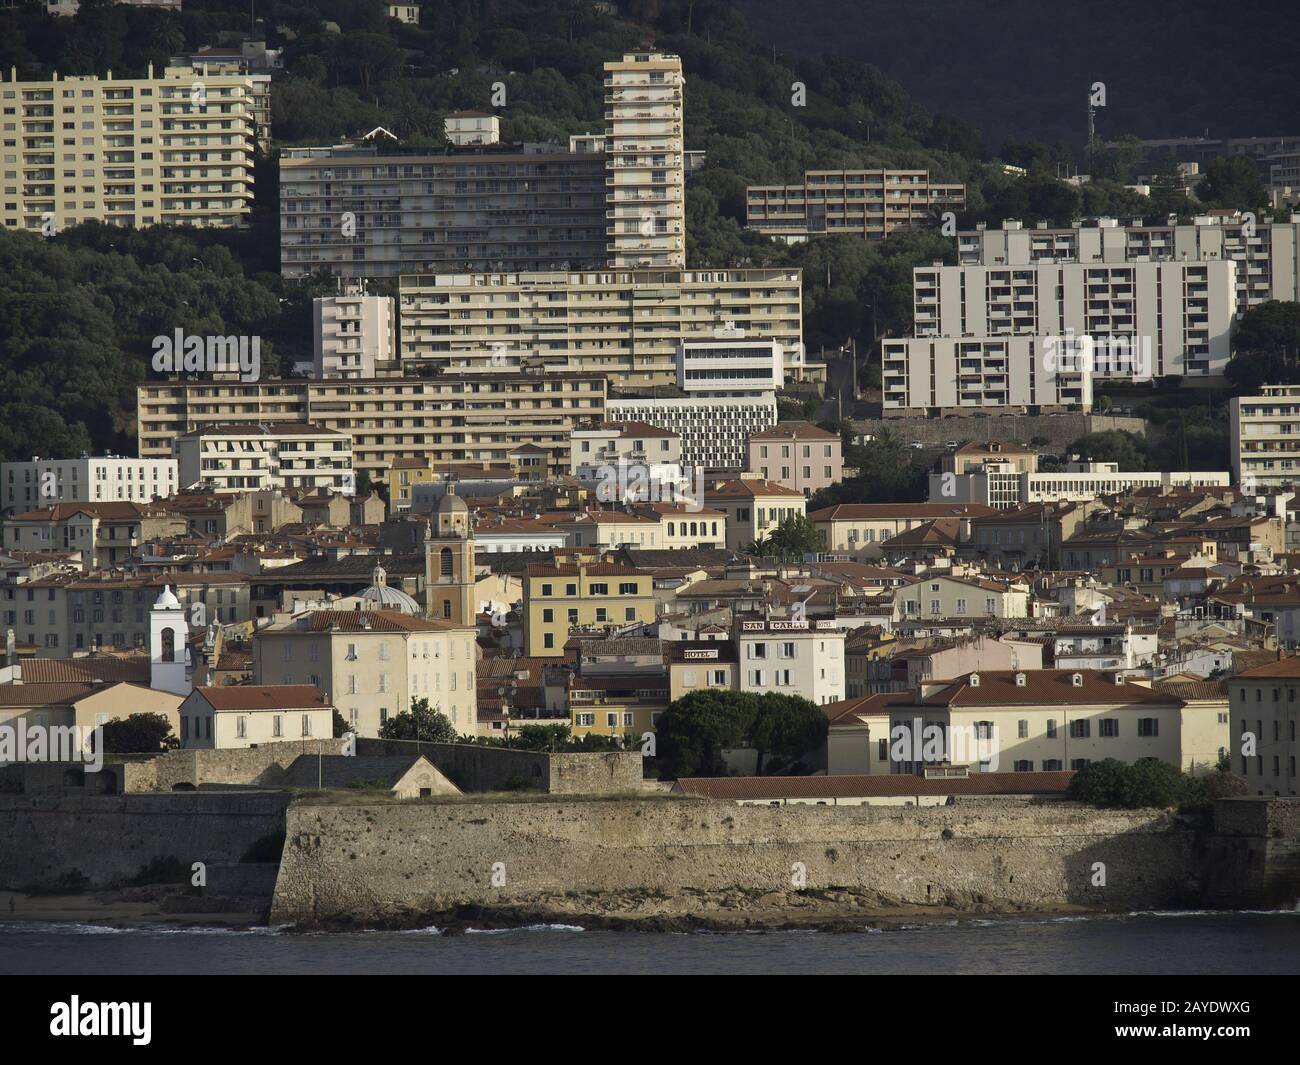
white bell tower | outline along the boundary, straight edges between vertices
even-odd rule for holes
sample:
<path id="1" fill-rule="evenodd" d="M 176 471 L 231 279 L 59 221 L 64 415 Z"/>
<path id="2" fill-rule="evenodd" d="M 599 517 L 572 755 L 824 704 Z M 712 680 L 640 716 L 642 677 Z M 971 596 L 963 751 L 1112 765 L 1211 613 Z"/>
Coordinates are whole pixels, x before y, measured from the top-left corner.
<path id="1" fill-rule="evenodd" d="M 191 692 L 191 683 L 187 668 L 188 648 L 188 631 L 183 606 L 166 584 L 150 611 L 150 687 L 184 696 Z"/>

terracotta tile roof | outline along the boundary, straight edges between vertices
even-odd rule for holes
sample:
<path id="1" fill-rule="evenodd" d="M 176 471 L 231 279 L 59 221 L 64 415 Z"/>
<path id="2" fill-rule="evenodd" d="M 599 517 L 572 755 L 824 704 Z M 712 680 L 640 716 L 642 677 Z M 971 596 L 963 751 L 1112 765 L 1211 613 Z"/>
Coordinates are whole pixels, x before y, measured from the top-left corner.
<path id="1" fill-rule="evenodd" d="M 597 576 L 618 576 L 632 577 L 648 575 L 639 570 L 618 564 L 601 562 L 593 562 L 585 565 L 585 572 L 588 577 Z M 563 577 L 579 575 L 579 566 L 575 564 L 558 565 L 543 563 L 530 563 L 527 568 L 528 577 Z"/>
<path id="2" fill-rule="evenodd" d="M 763 497 L 787 497 L 804 499 L 803 493 L 787 487 L 777 482 L 757 479 L 736 479 L 720 482 L 705 491 L 705 500 L 718 500 Z"/>
<path id="3" fill-rule="evenodd" d="M 821 708 L 832 725 L 840 724 L 851 725 L 861 724 L 858 716 L 887 714 L 892 705 L 912 705 L 912 694 L 905 692 L 887 692 L 863 696 L 822 704 Z"/>
<path id="4" fill-rule="evenodd" d="M 804 421 L 780 423 L 773 427 L 750 434 L 749 441 L 779 440 L 783 439 L 794 440 L 840 440 L 839 434 L 825 430 L 812 423 Z"/>
<path id="5" fill-rule="evenodd" d="M 1155 682 L 1153 689 L 1159 692 L 1170 694 L 1181 701 L 1228 700 L 1228 688 L 1226 680 L 1209 681 L 1205 680 L 1189 680 L 1187 681 L 1171 681 Z"/>
<path id="6" fill-rule="evenodd" d="M 87 694 L 104 689 L 105 685 L 94 685 L 88 682 L 34 683 L 8 684 L 0 685 L 0 707 L 48 707 L 69 706 Z"/>
<path id="7" fill-rule="evenodd" d="M 678 779 L 674 789 L 691 795 L 722 800 L 755 800 L 789 798 L 820 799 L 964 795 L 1058 795 L 1066 793 L 1073 771 L 1055 772 L 995 773 L 976 773 L 964 778 L 926 778 L 907 774 L 831 775 L 800 777 L 731 777 Z"/>
<path id="8" fill-rule="evenodd" d="M 31 658 L 21 661 L 23 684 L 88 683 L 95 679 L 114 682 L 123 681 L 148 684 L 150 677 L 150 664 L 147 656 L 142 655 L 132 658 L 88 657 L 68 659 Z"/>
<path id="9" fill-rule="evenodd" d="M 373 632 L 425 632 L 438 633 L 459 631 L 459 627 L 446 622 L 423 618 L 394 611 L 374 610 L 317 610 L 310 612 L 308 623 L 311 632 L 338 631 L 348 633 Z"/>
<path id="10" fill-rule="evenodd" d="M 1119 684 L 1114 681 L 1114 674 L 1093 670 L 1026 669 L 1019 671 L 1011 670 L 977 671 L 956 680 L 943 689 L 920 700 L 922 705 L 959 707 L 972 706 L 1021 705 L 1055 706 L 1059 705 L 1166 704 L 1178 701 L 1174 696 L 1127 680 Z M 1026 680 L 1023 687 L 1015 683 L 1018 671 Z M 1083 679 L 1081 685 L 1075 686 L 1071 677 L 1077 674 Z M 978 686 L 971 686 L 971 675 L 978 675 Z"/>
<path id="11" fill-rule="evenodd" d="M 323 693 L 314 685 L 231 685 L 223 686 L 195 687 L 192 693 L 203 697 L 217 712 L 289 709 L 318 709 L 330 706 Z"/>
<path id="12" fill-rule="evenodd" d="M 1250 668 L 1238 672 L 1233 679 L 1291 679 L 1300 678 L 1300 656 L 1292 655 Z"/>

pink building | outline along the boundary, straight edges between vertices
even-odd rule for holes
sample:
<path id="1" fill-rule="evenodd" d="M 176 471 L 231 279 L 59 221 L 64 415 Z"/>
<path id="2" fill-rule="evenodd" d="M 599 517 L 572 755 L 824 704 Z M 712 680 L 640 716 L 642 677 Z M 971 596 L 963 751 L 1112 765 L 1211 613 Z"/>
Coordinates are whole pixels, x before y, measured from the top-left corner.
<path id="1" fill-rule="evenodd" d="M 842 444 L 840 436 L 807 422 L 783 422 L 771 428 L 751 434 L 747 444 L 747 470 L 764 478 L 800 492 L 807 498 L 820 489 L 840 482 L 843 478 Z"/>

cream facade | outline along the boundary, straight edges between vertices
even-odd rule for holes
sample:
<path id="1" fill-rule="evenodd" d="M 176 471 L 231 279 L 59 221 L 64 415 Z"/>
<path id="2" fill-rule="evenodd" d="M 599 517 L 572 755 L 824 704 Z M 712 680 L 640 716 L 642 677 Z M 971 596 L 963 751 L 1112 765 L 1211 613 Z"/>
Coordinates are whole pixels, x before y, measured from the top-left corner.
<path id="1" fill-rule="evenodd" d="M 1300 660 L 1293 656 L 1241 672 L 1229 680 L 1231 727 L 1231 770 L 1245 778 L 1252 794 L 1290 796 L 1300 794 L 1297 760 L 1300 750 L 1297 732 L 1300 727 Z"/>
<path id="2" fill-rule="evenodd" d="M 894 621 L 904 620 L 993 617 L 1000 618 L 1022 618 L 1028 616 L 1029 587 L 1025 584 L 1017 583 L 1007 585 L 981 579 L 944 576 L 928 576 L 894 590 Z"/>
<path id="3" fill-rule="evenodd" d="M 1029 772 L 1083 769 L 1087 764 L 1109 758 L 1131 764 L 1143 758 L 1157 758 L 1190 773 L 1206 773 L 1216 768 L 1229 746 L 1227 699 L 1184 699 L 1173 690 L 1149 687 L 1106 672 L 1054 670 L 980 671 L 955 680 L 923 685 L 910 706 L 894 704 L 890 707 L 891 768 L 898 773 L 920 772 L 925 763 L 968 764 L 972 772 Z M 948 746 L 943 753 L 925 751 L 926 728 L 936 725 Z"/>
<path id="4" fill-rule="evenodd" d="M 1300 385 L 1265 385 L 1261 395 L 1236 397 L 1229 399 L 1229 442 L 1232 449 L 1232 468 L 1237 481 L 1249 495 L 1259 488 L 1288 486 L 1300 482 Z"/>
<path id="5" fill-rule="evenodd" d="M 880 558 L 881 552 L 880 543 L 923 523 L 939 518 L 969 518 L 995 514 L 994 508 L 980 504 L 944 503 L 879 503 L 875 504 L 840 504 L 812 512 L 809 516 L 824 534 L 825 551 L 849 555 L 854 561 L 866 561 Z"/>
<path id="6" fill-rule="evenodd" d="M 220 493 L 255 491 L 295 487 L 350 493 L 355 491 L 355 477 L 352 467 L 352 449 L 347 435 L 309 424 L 271 423 L 255 425 L 211 425 L 182 435 L 175 444 L 182 482 L 187 489 L 200 484 Z"/>
<path id="7" fill-rule="evenodd" d="M 672 385 L 676 381 L 679 344 L 686 340 L 713 340 L 715 329 L 727 323 L 781 345 L 791 378 L 803 379 L 801 271 L 794 269 L 610 269 L 603 271 L 577 272 L 404 274 L 400 280 L 400 362 L 427 362 L 452 370 L 490 370 L 537 363 L 557 369 L 606 373 L 615 385 L 627 388 Z"/>
<path id="8" fill-rule="evenodd" d="M 410 709 L 412 698 L 422 698 L 445 715 L 462 735 L 477 735 L 476 658 L 475 629 L 383 610 L 369 611 L 308 611 L 259 629 L 253 642 L 255 684 L 310 684 L 318 687 L 360 736 L 377 736 L 386 720 Z"/>
<path id="9" fill-rule="evenodd" d="M 397 337 L 395 302 L 392 297 L 367 295 L 357 292 L 313 299 L 313 375 L 318 378 L 373 378 L 380 369 L 395 370 Z"/>
<path id="10" fill-rule="evenodd" d="M 795 244 L 819 235 L 855 235 L 870 240 L 881 240 L 896 229 L 931 224 L 942 211 L 962 212 L 965 205 L 965 185 L 933 182 L 927 170 L 818 170 L 805 172 L 801 184 L 777 186 L 749 186 L 746 191 L 746 228 Z"/>
<path id="11" fill-rule="evenodd" d="M 615 268 L 654 267 L 682 267 L 686 266 L 683 79 L 681 58 L 671 54 L 626 53 L 621 60 L 604 63 L 607 233 L 609 265 Z"/>
<path id="12" fill-rule="evenodd" d="M 181 747 L 197 749 L 241 749 L 275 742 L 329 740 L 333 735 L 333 709 L 316 688 L 304 684 L 254 688 L 247 686 L 197 687 L 182 702 L 179 710 Z"/>
<path id="13" fill-rule="evenodd" d="M 442 376 L 435 379 L 387 378 L 321 381 L 286 379 L 255 382 L 147 382 L 137 388 L 138 443 L 142 457 L 170 457 L 173 438 L 210 424 L 277 422 L 308 423 L 351 436 L 354 470 L 381 481 L 397 458 L 425 458 L 439 466 L 460 461 L 510 462 L 511 452 L 523 444 L 535 444 L 567 462 L 571 428 L 604 414 L 607 381 L 598 374 L 518 373 Z"/>
<path id="14" fill-rule="evenodd" d="M 743 551 L 752 543 L 766 538 L 786 518 L 806 515 L 806 501 L 803 494 L 776 482 L 757 479 L 744 478 L 720 482 L 705 490 L 705 505 L 726 514 L 726 548 L 736 551 Z"/>
<path id="15" fill-rule="evenodd" d="M 0 222 L 6 227 L 50 235 L 89 220 L 134 227 L 158 224 L 229 227 L 244 225 L 253 202 L 253 158 L 257 134 L 254 79 L 249 75 L 170 66 L 155 76 L 152 64 L 146 78 L 124 79 L 86 75 L 19 81 L 13 71 L 0 85 L 0 102 L 3 106 L 3 196 L 0 200 Z"/>

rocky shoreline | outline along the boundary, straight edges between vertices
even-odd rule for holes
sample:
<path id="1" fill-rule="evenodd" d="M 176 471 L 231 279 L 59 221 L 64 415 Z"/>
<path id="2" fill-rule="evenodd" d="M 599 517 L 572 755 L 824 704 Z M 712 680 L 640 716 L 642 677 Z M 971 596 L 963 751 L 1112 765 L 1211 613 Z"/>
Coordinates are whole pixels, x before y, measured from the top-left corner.
<path id="1" fill-rule="evenodd" d="M 670 898 L 640 892 L 597 896 L 571 895 L 538 897 L 496 906 L 455 905 L 433 910 L 409 910 L 361 920 L 346 916 L 334 916 L 275 929 L 281 932 L 333 932 L 400 931 L 433 928 L 444 934 L 462 934 L 469 931 L 569 925 L 588 930 L 691 933 L 696 932 L 783 931 L 860 932 L 998 916 L 1099 914 L 1107 911 L 1086 906 L 1014 907 L 973 900 L 925 906 L 899 903 L 873 893 L 842 889 L 810 889 L 799 892 L 754 893 L 738 891 Z M 0 891 L 0 921 L 98 924 L 113 927 L 147 927 L 157 925 L 242 929 L 267 927 L 265 912 L 214 910 L 201 897 L 168 887 L 147 887 L 70 895 L 32 895 Z"/>

